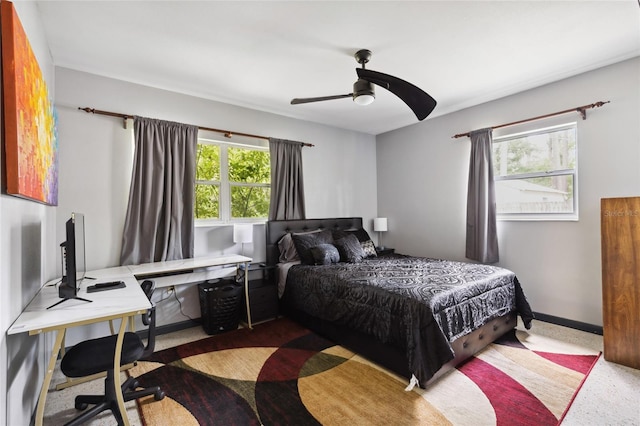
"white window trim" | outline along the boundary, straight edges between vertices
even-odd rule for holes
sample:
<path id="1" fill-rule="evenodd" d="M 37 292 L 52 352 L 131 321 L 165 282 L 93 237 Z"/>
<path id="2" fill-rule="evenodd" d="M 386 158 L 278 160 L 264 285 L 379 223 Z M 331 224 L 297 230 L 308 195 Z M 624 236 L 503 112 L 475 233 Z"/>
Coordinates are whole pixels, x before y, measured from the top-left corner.
<path id="1" fill-rule="evenodd" d="M 196 184 L 218 184 L 219 188 L 219 203 L 220 219 L 202 219 L 194 218 L 194 227 L 206 227 L 227 226 L 234 223 L 251 223 L 258 224 L 267 222 L 268 218 L 231 218 L 230 193 L 231 186 L 253 186 L 270 187 L 270 184 L 248 183 L 229 182 L 228 173 L 228 153 L 227 149 L 230 147 L 242 148 L 269 152 L 269 147 L 262 144 L 255 144 L 225 141 L 203 137 L 198 137 L 197 144 L 203 144 L 218 145 L 220 148 L 220 181 L 208 181 L 196 180 Z"/>
<path id="2" fill-rule="evenodd" d="M 532 135 L 544 133 L 548 133 L 555 130 L 574 128 L 576 133 L 575 164 L 575 169 L 570 169 L 547 171 L 544 176 L 565 175 L 572 174 L 574 183 L 573 196 L 574 211 L 570 213 L 496 213 L 496 221 L 526 221 L 530 222 L 543 221 L 549 222 L 556 221 L 579 221 L 578 174 L 578 161 L 579 151 L 578 149 L 579 139 L 578 135 L 579 129 L 577 122 L 565 122 L 561 124 L 551 125 L 546 127 L 524 130 L 514 133 L 505 134 L 493 138 L 494 143 L 507 139 L 514 139 L 523 135 Z M 531 174 L 512 175 L 508 178 L 498 177 L 494 177 L 494 181 L 507 180 L 513 180 L 514 177 L 519 178 L 536 177 L 541 176 L 541 173 L 529 173 Z"/>

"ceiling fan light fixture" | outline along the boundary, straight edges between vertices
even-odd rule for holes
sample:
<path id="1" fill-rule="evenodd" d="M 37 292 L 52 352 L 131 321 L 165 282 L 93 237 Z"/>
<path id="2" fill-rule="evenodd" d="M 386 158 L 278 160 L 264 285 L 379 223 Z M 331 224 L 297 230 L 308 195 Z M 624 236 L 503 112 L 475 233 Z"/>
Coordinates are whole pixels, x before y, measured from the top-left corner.
<path id="1" fill-rule="evenodd" d="M 373 95 L 368 94 L 365 94 L 354 97 L 354 102 L 359 105 L 364 106 L 368 105 L 374 102 L 375 98 Z"/>
<path id="2" fill-rule="evenodd" d="M 291 100 L 291 105 L 299 104 L 337 99 L 347 98 L 351 97 L 356 104 L 365 106 L 371 104 L 375 99 L 374 84 L 387 90 L 396 96 L 406 104 L 414 113 L 420 122 L 423 120 L 433 111 L 437 104 L 435 99 L 418 87 L 406 81 L 394 76 L 371 70 L 365 68 L 365 64 L 368 63 L 371 57 L 371 51 L 365 49 L 361 49 L 354 55 L 357 62 L 363 66 L 355 69 L 359 79 L 353 84 L 353 92 L 349 94 L 338 95 L 308 98 L 295 98 Z"/>
<path id="3" fill-rule="evenodd" d="M 372 103 L 375 99 L 375 93 L 374 88 L 372 83 L 366 80 L 362 79 L 358 79 L 354 84 L 353 90 L 353 99 L 356 104 L 364 106 Z"/>

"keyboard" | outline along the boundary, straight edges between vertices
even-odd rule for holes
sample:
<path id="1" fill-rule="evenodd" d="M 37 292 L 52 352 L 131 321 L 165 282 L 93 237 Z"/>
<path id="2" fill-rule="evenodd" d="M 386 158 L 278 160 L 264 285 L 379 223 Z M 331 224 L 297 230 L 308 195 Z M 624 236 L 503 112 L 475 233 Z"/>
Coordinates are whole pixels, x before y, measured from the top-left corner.
<path id="1" fill-rule="evenodd" d="M 87 292 L 89 293 L 101 291 L 111 290 L 126 287 L 126 284 L 122 281 L 113 281 L 111 282 L 97 283 L 97 284 L 87 287 Z"/>

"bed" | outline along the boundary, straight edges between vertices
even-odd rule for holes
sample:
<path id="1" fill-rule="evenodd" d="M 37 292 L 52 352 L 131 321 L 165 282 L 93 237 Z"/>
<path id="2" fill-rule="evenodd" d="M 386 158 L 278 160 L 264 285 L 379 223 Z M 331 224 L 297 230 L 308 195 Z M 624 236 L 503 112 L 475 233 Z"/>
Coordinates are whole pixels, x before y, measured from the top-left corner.
<path id="1" fill-rule="evenodd" d="M 378 256 L 367 232 L 362 229 L 362 217 L 268 221 L 266 229 L 266 248 L 267 266 L 278 267 L 280 304 L 282 313 L 308 328 L 409 379 L 411 384 L 424 387 L 516 326 L 516 316 L 520 315 L 526 327 L 530 327 L 533 315 L 516 275 L 507 269 L 487 265 L 391 254 Z"/>

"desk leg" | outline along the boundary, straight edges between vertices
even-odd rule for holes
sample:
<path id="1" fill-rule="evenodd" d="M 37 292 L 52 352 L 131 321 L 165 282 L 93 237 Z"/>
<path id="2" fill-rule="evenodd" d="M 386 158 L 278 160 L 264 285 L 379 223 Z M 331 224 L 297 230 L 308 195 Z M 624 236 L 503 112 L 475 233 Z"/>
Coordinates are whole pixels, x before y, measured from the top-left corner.
<path id="1" fill-rule="evenodd" d="M 245 261 L 244 266 L 245 271 L 244 276 L 245 299 L 246 301 L 247 321 L 248 329 L 252 329 L 251 311 L 250 309 L 249 290 L 248 280 L 249 270 L 249 263 Z"/>
<path id="2" fill-rule="evenodd" d="M 98 379 L 105 378 L 107 374 L 103 372 L 80 378 L 68 378 L 63 382 L 56 384 L 55 390 L 59 391 L 79 384 L 84 383 Z M 130 363 L 121 367 L 121 373 L 129 370 L 135 366 L 135 363 Z"/>
<path id="3" fill-rule="evenodd" d="M 42 426 L 46 399 L 58 356 L 65 336 L 66 329 L 63 328 L 57 331 L 57 332 L 55 341 L 51 356 L 42 386 L 37 406 L 35 425 L 38 426 Z"/>
<path id="4" fill-rule="evenodd" d="M 121 389 L 121 377 L 120 370 L 122 346 L 123 346 L 124 336 L 127 326 L 128 318 L 123 317 L 121 321 L 118 337 L 117 339 L 114 357 L 114 389 L 120 411 L 121 412 L 124 426 L 130 426 L 130 424 L 124 403 L 124 400 Z"/>

